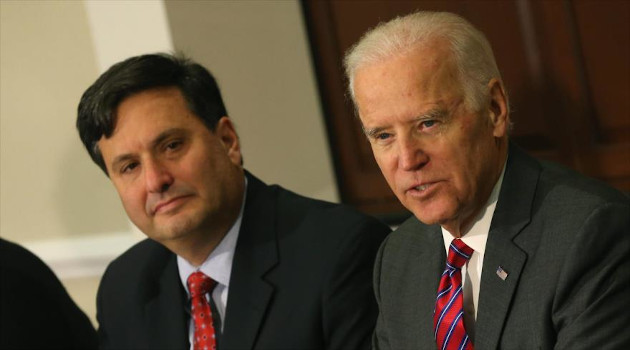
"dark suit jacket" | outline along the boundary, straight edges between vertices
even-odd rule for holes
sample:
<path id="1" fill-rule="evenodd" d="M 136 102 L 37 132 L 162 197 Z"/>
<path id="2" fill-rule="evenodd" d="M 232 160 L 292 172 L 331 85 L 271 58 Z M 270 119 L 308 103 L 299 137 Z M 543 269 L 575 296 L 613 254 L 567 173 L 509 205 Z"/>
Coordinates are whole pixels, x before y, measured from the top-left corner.
<path id="1" fill-rule="evenodd" d="M 218 349 L 356 349 L 368 347 L 376 320 L 377 310 L 371 286 L 373 262 L 379 246 L 389 231 L 388 227 L 347 207 L 305 198 L 276 186 L 267 186 L 248 173 L 247 195 L 242 222 L 233 262 L 223 334 Z M 144 240 L 110 264 L 99 286 L 97 318 L 100 324 L 99 332 L 102 346 L 108 348 L 188 349 L 188 319 L 186 295 L 179 277 L 175 254 L 153 240 Z"/>
<path id="2" fill-rule="evenodd" d="M 77 307 L 51 269 L 35 255 L 19 245 L 0 239 L 0 349 L 97 349 L 97 335 L 88 317 Z"/>
<path id="3" fill-rule="evenodd" d="M 630 199 L 621 193 L 558 166 L 542 164 L 510 145 L 510 152 L 502 186 L 489 233 L 484 259 L 476 326 L 475 349 L 630 349 Z M 380 309 L 374 340 L 375 349 L 436 349 L 433 333 L 433 312 L 440 275 L 445 267 L 445 252 L 442 234 L 438 225 L 426 226 L 413 217 L 389 236 L 379 251 L 375 268 L 375 290 Z M 495 272 L 500 265 L 509 274 L 504 281 Z"/>

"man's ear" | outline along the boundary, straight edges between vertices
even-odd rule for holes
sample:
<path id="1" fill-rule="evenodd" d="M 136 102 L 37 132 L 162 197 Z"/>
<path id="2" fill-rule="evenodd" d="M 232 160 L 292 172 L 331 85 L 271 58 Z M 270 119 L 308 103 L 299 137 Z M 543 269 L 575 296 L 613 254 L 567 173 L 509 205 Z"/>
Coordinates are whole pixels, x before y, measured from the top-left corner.
<path id="1" fill-rule="evenodd" d="M 223 116 L 216 125 L 215 129 L 215 133 L 219 138 L 227 152 L 228 157 L 230 158 L 233 163 L 240 166 L 242 163 L 242 158 L 239 139 L 234 127 L 229 117 Z"/>
<path id="2" fill-rule="evenodd" d="M 491 124 L 493 128 L 493 135 L 498 138 L 503 137 L 507 135 L 509 122 L 508 103 L 505 91 L 502 83 L 498 79 L 494 78 L 488 83 L 488 87 L 490 100 L 488 111 Z"/>

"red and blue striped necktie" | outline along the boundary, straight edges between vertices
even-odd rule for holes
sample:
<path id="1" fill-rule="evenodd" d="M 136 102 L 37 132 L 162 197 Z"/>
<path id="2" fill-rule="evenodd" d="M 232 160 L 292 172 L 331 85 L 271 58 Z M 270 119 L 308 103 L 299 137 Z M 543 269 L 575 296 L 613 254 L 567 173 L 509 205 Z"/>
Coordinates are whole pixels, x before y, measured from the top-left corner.
<path id="1" fill-rule="evenodd" d="M 468 260 L 474 251 L 459 239 L 454 239 L 451 244 L 449 249 L 445 271 L 443 273 L 439 285 L 434 316 L 435 339 L 440 350 L 458 350 L 462 349 L 473 350 L 473 345 L 466 332 L 464 325 L 463 314 L 463 302 L 462 279 L 461 268 Z"/>

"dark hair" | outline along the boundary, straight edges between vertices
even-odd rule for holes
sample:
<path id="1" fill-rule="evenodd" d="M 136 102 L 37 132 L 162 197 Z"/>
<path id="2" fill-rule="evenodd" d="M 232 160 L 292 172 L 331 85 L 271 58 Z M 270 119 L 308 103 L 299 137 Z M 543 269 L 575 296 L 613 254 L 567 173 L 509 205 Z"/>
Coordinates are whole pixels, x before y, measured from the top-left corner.
<path id="1" fill-rule="evenodd" d="M 180 90 L 192 112 L 203 121 L 208 128 L 213 131 L 219 119 L 227 114 L 218 85 L 210 72 L 200 65 L 185 57 L 161 53 L 143 55 L 129 58 L 112 66 L 95 81 L 82 95 L 78 108 L 78 115 L 76 125 L 81 139 L 93 161 L 107 174 L 107 169 L 97 144 L 101 137 L 110 137 L 114 130 L 118 105 L 126 98 L 134 94 L 154 88 L 175 86 Z"/>

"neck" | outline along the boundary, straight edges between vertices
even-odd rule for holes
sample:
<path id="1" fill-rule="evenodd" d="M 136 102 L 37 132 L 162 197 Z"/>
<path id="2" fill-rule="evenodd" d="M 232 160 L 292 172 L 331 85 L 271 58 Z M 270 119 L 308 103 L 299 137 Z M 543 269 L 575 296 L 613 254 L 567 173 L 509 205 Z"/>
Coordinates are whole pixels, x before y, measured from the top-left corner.
<path id="1" fill-rule="evenodd" d="M 244 183 L 237 200 L 225 210 L 211 216 L 206 219 L 206 223 L 201 225 L 198 229 L 183 236 L 166 242 L 160 242 L 170 250 L 190 263 L 195 266 L 200 266 L 221 242 L 236 221 L 241 211 L 244 198 Z"/>
<path id="2" fill-rule="evenodd" d="M 227 230 L 220 234 L 215 234 L 203 240 L 199 240 L 196 242 L 187 242 L 187 244 L 183 244 L 173 248 L 169 247 L 168 248 L 189 262 L 192 266 L 201 266 L 208 257 L 220 243 L 227 233 Z"/>

